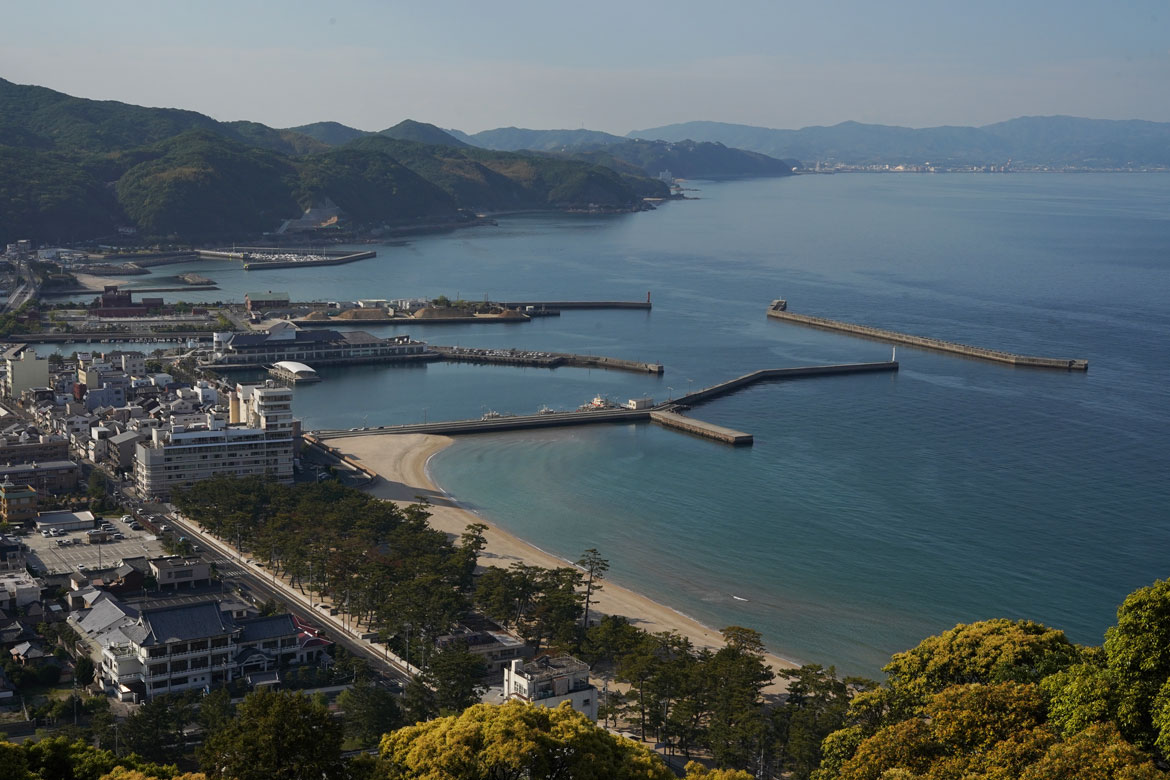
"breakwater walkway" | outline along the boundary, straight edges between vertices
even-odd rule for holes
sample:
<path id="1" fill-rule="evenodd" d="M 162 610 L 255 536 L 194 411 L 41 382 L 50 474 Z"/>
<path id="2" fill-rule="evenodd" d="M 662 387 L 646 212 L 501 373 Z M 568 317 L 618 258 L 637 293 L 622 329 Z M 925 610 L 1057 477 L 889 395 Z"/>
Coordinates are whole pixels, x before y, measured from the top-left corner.
<path id="1" fill-rule="evenodd" d="M 603 356 L 508 349 L 495 349 L 443 346 L 432 345 L 431 349 L 443 356 L 445 360 L 453 362 L 468 362 L 482 364 L 496 364 L 555 368 L 561 366 L 623 370 L 641 373 L 664 374 L 663 364 L 633 361 Z"/>
<path id="2" fill-rule="evenodd" d="M 491 417 L 486 419 L 448 421 L 345 430 L 341 429 L 319 430 L 306 434 L 307 440 L 319 444 L 325 440 L 352 436 L 414 433 L 452 435 L 605 423 L 653 422 L 678 430 L 734 445 L 749 445 L 753 443 L 752 435 L 678 414 L 678 410 L 706 402 L 759 382 L 863 373 L 898 371 L 897 361 L 877 363 L 843 364 L 759 370 L 645 409 L 605 409 L 584 411 L 544 413 L 533 415 Z"/>
<path id="3" fill-rule="evenodd" d="M 184 342 L 190 340 L 211 342 L 213 334 L 209 331 L 137 332 L 103 332 L 46 333 L 20 334 L 0 337 L 0 341 L 9 342 L 36 343 L 77 342 L 94 343 L 134 342 L 139 343 L 155 343 Z"/>
<path id="4" fill-rule="evenodd" d="M 896 372 L 900 366 L 896 361 L 826 365 L 773 369 L 762 369 L 676 398 L 661 406 L 665 408 L 676 407 L 691 407 L 736 391 L 753 384 L 760 382 L 823 376 L 881 372 Z"/>
<path id="5" fill-rule="evenodd" d="M 1054 358 L 1023 355 L 886 330 L 873 327 L 791 312 L 787 310 L 785 300 L 775 300 L 768 309 L 767 316 L 771 318 L 819 328 L 841 332 L 896 344 L 902 344 L 1024 367 L 1058 369 L 1072 371 L 1088 371 L 1088 361 L 1083 359 Z"/>
<path id="6" fill-rule="evenodd" d="M 634 309 L 649 310 L 653 308 L 650 300 L 645 301 L 516 301 L 502 302 L 499 304 L 507 308 L 523 310 L 529 307 L 536 309 L 560 310 L 571 309 L 584 310 L 593 309 L 597 310 L 606 309 Z"/>
<path id="7" fill-rule="evenodd" d="M 370 250 L 353 252 L 329 250 L 314 251 L 305 249 L 266 247 L 238 247 L 231 250 L 195 250 L 199 259 L 217 259 L 240 260 L 245 270 L 256 270 L 339 265 L 376 257 L 376 252 Z"/>

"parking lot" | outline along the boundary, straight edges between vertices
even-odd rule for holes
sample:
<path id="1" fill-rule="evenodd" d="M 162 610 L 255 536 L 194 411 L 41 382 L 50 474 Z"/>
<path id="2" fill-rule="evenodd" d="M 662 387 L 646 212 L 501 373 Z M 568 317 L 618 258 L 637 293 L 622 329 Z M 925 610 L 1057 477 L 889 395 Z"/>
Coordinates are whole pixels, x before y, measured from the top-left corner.
<path id="1" fill-rule="evenodd" d="M 37 573 L 50 574 L 61 574 L 78 571 L 78 566 L 93 570 L 117 564 L 121 559 L 145 556 L 149 558 L 161 556 L 164 552 L 161 542 L 148 532 L 131 530 L 128 525 L 115 518 L 107 518 L 117 533 L 124 534 L 125 539 L 93 544 L 88 544 L 86 530 L 68 531 L 59 536 L 45 537 L 38 531 L 31 531 L 22 539 L 30 549 L 29 563 Z"/>

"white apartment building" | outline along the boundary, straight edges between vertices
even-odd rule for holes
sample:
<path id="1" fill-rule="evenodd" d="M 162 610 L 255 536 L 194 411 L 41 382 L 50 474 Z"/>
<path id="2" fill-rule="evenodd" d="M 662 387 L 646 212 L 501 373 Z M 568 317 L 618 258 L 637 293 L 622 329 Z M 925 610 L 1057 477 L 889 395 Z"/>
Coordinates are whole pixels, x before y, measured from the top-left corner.
<path id="1" fill-rule="evenodd" d="M 41 600 L 42 585 L 26 571 L 19 570 L 0 572 L 0 599 L 3 599 L 2 606 L 10 610 L 15 610 Z"/>
<path id="2" fill-rule="evenodd" d="M 2 357 L 6 370 L 3 379 L 2 391 L 5 396 L 18 399 L 24 391 L 38 387 L 50 387 L 49 360 L 36 357 L 36 353 L 25 344 L 17 344 L 4 351 Z"/>
<path id="3" fill-rule="evenodd" d="M 206 423 L 198 426 L 171 425 L 150 430 L 150 438 L 136 445 L 134 470 L 136 486 L 141 496 L 168 499 L 173 490 L 216 475 L 248 476 L 268 474 L 280 482 L 291 483 L 293 472 L 293 425 L 291 413 L 291 392 L 261 393 L 249 403 L 248 425 L 226 425 L 222 419 L 207 414 Z"/>
<path id="4" fill-rule="evenodd" d="M 517 699 L 539 706 L 554 708 L 564 701 L 569 701 L 573 709 L 585 714 L 595 722 L 598 717 L 598 691 L 589 681 L 589 666 L 575 658 L 564 655 L 554 658 L 547 656 L 525 663 L 520 659 L 515 659 L 504 670 L 504 692 L 507 700 Z"/>

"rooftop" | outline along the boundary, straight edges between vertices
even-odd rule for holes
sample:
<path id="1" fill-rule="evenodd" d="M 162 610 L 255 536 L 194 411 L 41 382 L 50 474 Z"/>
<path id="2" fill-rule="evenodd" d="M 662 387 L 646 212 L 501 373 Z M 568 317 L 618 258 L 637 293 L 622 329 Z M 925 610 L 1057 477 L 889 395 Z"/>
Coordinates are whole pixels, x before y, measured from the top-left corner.
<path id="1" fill-rule="evenodd" d="M 225 616 L 215 602 L 205 602 L 142 612 L 139 623 L 147 630 L 141 645 L 155 645 L 169 642 L 201 639 L 231 633 L 235 626 L 229 616 Z"/>
<path id="2" fill-rule="evenodd" d="M 557 657 L 543 656 L 535 660 L 519 666 L 519 673 L 531 680 L 549 679 L 571 675 L 582 674 L 587 674 L 590 668 L 587 664 L 571 656 L 563 655 Z"/>

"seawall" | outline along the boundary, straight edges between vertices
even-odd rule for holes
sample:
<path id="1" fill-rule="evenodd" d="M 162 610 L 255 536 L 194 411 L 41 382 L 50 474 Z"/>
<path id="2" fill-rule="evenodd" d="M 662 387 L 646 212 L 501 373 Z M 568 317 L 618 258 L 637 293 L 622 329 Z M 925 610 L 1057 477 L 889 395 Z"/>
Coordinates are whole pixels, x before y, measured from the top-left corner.
<path id="1" fill-rule="evenodd" d="M 544 428 L 587 424 L 640 422 L 650 419 L 651 410 L 634 410 L 619 409 L 579 412 L 561 412 L 549 414 L 514 416 L 505 416 L 476 420 L 463 420 L 389 426 L 372 429 L 347 431 L 343 430 L 323 430 L 311 433 L 313 440 L 361 435 L 371 435 L 389 433 L 420 433 L 448 435 Z"/>
<path id="2" fill-rule="evenodd" d="M 763 381 L 775 381 L 805 377 L 898 371 L 900 365 L 895 361 L 883 362 L 827 365 L 774 369 L 763 369 L 672 399 L 665 407 L 693 406 L 736 391 L 752 384 Z"/>
<path id="3" fill-rule="evenodd" d="M 197 250 L 196 253 L 200 259 L 225 259 L 242 261 L 245 270 L 257 270 L 300 267 L 329 266 L 345 264 L 365 259 L 376 257 L 376 252 L 370 250 L 347 253 L 338 253 L 333 251 L 311 252 L 307 250 L 248 247 L 241 247 L 234 250 Z M 250 257 L 253 252 L 263 253 L 302 254 L 315 259 L 280 261 L 268 261 L 260 260 L 250 261 Z"/>
<path id="4" fill-rule="evenodd" d="M 650 413 L 650 420 L 666 427 L 678 430 L 705 438 L 737 446 L 751 445 L 754 440 L 752 434 L 746 433 L 663 410 L 655 410 Z"/>
<path id="5" fill-rule="evenodd" d="M 873 327 L 796 313 L 778 308 L 774 305 L 767 310 L 768 317 L 818 328 L 851 334 L 896 344 L 902 344 L 1023 367 L 1046 368 L 1073 371 L 1088 371 L 1088 361 L 1083 359 L 1055 358 L 1023 355 L 886 330 Z"/>
<path id="6" fill-rule="evenodd" d="M 552 368 L 567 366 L 631 371 L 639 373 L 663 374 L 664 368 L 662 364 L 640 362 L 602 356 L 515 350 L 495 350 L 432 345 L 431 349 L 441 354 L 447 361 L 466 362 L 481 364 L 496 364 Z"/>
<path id="7" fill-rule="evenodd" d="M 523 309 L 529 306 L 536 308 L 554 309 L 558 310 L 571 309 L 585 310 L 590 309 L 635 309 L 648 310 L 652 309 L 651 301 L 511 301 L 501 303 L 501 305 L 510 308 Z"/>

